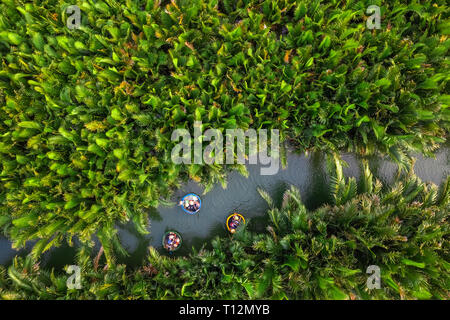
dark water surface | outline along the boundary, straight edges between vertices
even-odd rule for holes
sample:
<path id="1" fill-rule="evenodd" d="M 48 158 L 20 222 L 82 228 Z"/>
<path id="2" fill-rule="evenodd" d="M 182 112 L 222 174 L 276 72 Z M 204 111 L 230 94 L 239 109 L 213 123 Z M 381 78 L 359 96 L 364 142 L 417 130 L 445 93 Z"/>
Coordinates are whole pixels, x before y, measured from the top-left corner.
<path id="1" fill-rule="evenodd" d="M 255 228 L 264 223 L 265 213 L 268 207 L 257 191 L 257 186 L 265 189 L 278 203 L 281 199 L 282 193 L 290 185 L 294 185 L 300 190 L 304 203 L 308 208 L 313 209 L 328 201 L 328 176 L 324 157 L 320 153 L 307 156 L 290 153 L 287 159 L 288 164 L 286 169 L 281 169 L 277 174 L 270 176 L 261 176 L 259 165 L 248 165 L 249 176 L 247 178 L 236 172 L 229 173 L 227 186 L 224 190 L 220 185 L 216 185 L 211 191 L 202 196 L 203 188 L 193 181 L 188 182 L 175 192 L 172 200 L 175 204 L 184 195 L 191 192 L 199 194 L 202 199 L 202 206 L 200 211 L 194 215 L 185 214 L 180 207 L 162 207 L 150 213 L 151 224 L 149 228 L 150 234 L 145 236 L 139 235 L 131 225 L 122 226 L 118 227 L 120 240 L 131 256 L 118 260 L 131 266 L 138 266 L 144 260 L 150 245 L 161 250 L 161 239 L 166 231 L 172 229 L 180 232 L 183 238 L 183 245 L 174 255 L 184 255 L 191 251 L 192 246 L 199 248 L 204 244 L 208 245 L 211 239 L 216 236 L 227 236 L 225 222 L 228 215 L 235 211 L 239 212 L 250 222 L 250 226 Z M 445 178 L 450 174 L 450 148 L 446 148 L 436 152 L 436 158 L 425 158 L 420 155 L 416 155 L 415 173 L 424 181 L 428 181 L 440 185 Z M 42 257 L 42 265 L 58 269 L 74 262 L 75 249 L 67 245 L 53 249 Z M 389 161 L 375 158 L 370 161 L 370 166 L 374 176 L 378 177 L 384 184 L 389 184 L 393 179 L 397 171 L 397 166 Z M 29 250 L 14 251 L 7 239 L 0 237 L 0 264 L 9 264 L 16 254 L 25 254 Z M 344 169 L 344 174 L 349 177 L 355 177 L 358 181 L 361 176 L 361 163 L 354 154 L 343 154 L 342 158 L 348 163 L 348 167 Z"/>

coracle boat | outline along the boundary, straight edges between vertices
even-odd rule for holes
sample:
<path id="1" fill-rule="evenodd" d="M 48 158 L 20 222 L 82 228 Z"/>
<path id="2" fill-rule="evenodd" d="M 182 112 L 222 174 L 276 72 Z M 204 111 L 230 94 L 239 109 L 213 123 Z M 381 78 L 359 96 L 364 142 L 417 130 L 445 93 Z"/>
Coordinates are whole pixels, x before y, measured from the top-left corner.
<path id="1" fill-rule="evenodd" d="M 235 212 L 229 216 L 228 217 L 226 223 L 227 228 L 230 233 L 234 233 L 236 230 L 241 224 L 245 224 L 245 220 L 243 216 L 240 214 Z"/>
<path id="2" fill-rule="evenodd" d="M 177 250 L 181 247 L 182 241 L 181 235 L 176 231 L 172 230 L 170 230 L 165 233 L 162 240 L 162 245 L 167 251 L 172 252 Z"/>
<path id="3" fill-rule="evenodd" d="M 201 200 L 199 196 L 193 193 L 189 193 L 182 198 L 179 204 L 182 207 L 183 211 L 189 214 L 194 214 L 198 212 L 200 210 L 201 206 Z"/>

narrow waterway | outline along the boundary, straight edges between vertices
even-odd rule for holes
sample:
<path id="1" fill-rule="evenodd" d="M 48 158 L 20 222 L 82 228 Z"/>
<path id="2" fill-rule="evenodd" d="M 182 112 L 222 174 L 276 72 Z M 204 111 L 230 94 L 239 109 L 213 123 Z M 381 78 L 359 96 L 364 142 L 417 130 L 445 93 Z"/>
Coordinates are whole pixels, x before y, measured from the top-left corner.
<path id="1" fill-rule="evenodd" d="M 211 239 L 216 236 L 227 236 L 225 225 L 226 218 L 231 213 L 236 211 L 244 215 L 246 219 L 250 220 L 250 227 L 255 228 L 264 223 L 267 206 L 257 191 L 257 187 L 261 187 L 274 197 L 275 201 L 280 201 L 283 191 L 290 185 L 294 185 L 300 190 L 304 203 L 308 208 L 313 209 L 328 201 L 329 192 L 328 187 L 328 176 L 325 159 L 321 154 L 315 154 L 308 156 L 289 153 L 287 160 L 287 168 L 279 170 L 277 174 L 269 176 L 260 175 L 260 165 L 248 165 L 249 176 L 247 178 L 236 172 L 229 173 L 227 188 L 223 189 L 221 185 L 217 185 L 207 194 L 203 195 L 203 188 L 193 181 L 188 182 L 175 192 L 171 200 L 175 203 L 185 194 L 191 192 L 199 194 L 202 199 L 202 207 L 198 214 L 192 215 L 185 214 L 180 207 L 162 207 L 150 213 L 151 224 L 149 228 L 150 234 L 146 236 L 139 236 L 131 225 L 118 226 L 119 236 L 123 245 L 131 255 L 118 261 L 131 266 L 137 266 L 144 260 L 148 250 L 148 246 L 152 246 L 162 251 L 161 240 L 166 230 L 175 230 L 181 233 L 183 240 L 183 246 L 174 255 L 184 255 L 191 251 L 192 246 L 199 248 L 204 244 L 208 245 Z M 450 174 L 450 149 L 446 148 L 436 152 L 436 158 L 426 158 L 416 155 L 415 173 L 424 181 L 428 181 L 440 185 L 445 178 Z M 57 269 L 73 262 L 75 249 L 68 246 L 63 246 L 52 250 L 43 256 L 42 262 L 43 266 L 51 266 Z M 391 182 L 396 173 L 396 165 L 386 160 L 374 158 L 369 162 L 373 174 L 386 184 Z M 354 177 L 359 181 L 361 174 L 361 163 L 354 154 L 343 154 L 342 158 L 350 165 L 343 170 L 346 177 Z M 16 254 L 26 254 L 27 250 L 16 251 L 12 249 L 9 240 L 0 237 L 0 264 L 9 264 Z"/>

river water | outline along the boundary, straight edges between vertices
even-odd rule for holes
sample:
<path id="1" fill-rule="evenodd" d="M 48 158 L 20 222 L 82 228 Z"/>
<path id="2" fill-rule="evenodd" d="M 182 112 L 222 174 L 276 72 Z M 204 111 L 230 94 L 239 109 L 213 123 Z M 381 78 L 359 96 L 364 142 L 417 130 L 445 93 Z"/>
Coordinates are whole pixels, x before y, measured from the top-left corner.
<path id="1" fill-rule="evenodd" d="M 192 246 L 199 248 L 204 244 L 208 246 L 211 239 L 216 236 L 228 236 L 225 227 L 225 222 L 228 215 L 236 211 L 242 214 L 250 223 L 249 227 L 256 228 L 264 224 L 265 214 L 268 207 L 257 191 L 257 186 L 265 189 L 277 202 L 281 201 L 283 191 L 290 185 L 296 186 L 300 191 L 304 203 L 310 209 L 316 208 L 329 200 L 328 180 L 329 176 L 326 169 L 326 162 L 323 155 L 317 153 L 308 156 L 291 153 L 287 155 L 287 168 L 279 170 L 277 174 L 269 176 L 260 175 L 260 165 L 248 165 L 249 177 L 245 177 L 236 172 L 232 172 L 228 176 L 227 188 L 223 189 L 221 185 L 217 185 L 207 194 L 203 195 L 203 188 L 193 181 L 188 182 L 175 192 L 171 200 L 175 203 L 184 195 L 191 192 L 199 194 L 202 200 L 201 210 L 195 215 L 185 214 L 179 206 L 158 208 L 150 213 L 149 235 L 143 236 L 139 235 L 131 225 L 118 226 L 119 236 L 123 245 L 129 253 L 128 257 L 118 260 L 131 266 L 139 266 L 148 252 L 148 246 L 153 246 L 163 252 L 160 241 L 167 230 L 176 230 L 183 236 L 183 246 L 173 255 L 184 255 L 191 251 Z M 435 158 L 425 158 L 420 155 L 415 155 L 416 161 L 414 169 L 416 174 L 424 181 L 428 181 L 440 185 L 445 178 L 450 174 L 450 148 L 446 147 L 437 152 Z M 74 262 L 75 249 L 65 245 L 43 255 L 41 265 L 58 269 Z M 386 160 L 378 158 L 372 158 L 369 163 L 374 176 L 378 177 L 385 185 L 392 181 L 397 169 L 396 165 Z M 16 254 L 24 255 L 30 248 L 19 251 L 13 250 L 9 241 L 4 238 L 0 238 L 0 264 L 8 265 Z M 358 181 L 361 176 L 361 162 L 354 154 L 343 154 L 342 158 L 350 165 L 343 170 L 346 177 L 355 177 Z"/>

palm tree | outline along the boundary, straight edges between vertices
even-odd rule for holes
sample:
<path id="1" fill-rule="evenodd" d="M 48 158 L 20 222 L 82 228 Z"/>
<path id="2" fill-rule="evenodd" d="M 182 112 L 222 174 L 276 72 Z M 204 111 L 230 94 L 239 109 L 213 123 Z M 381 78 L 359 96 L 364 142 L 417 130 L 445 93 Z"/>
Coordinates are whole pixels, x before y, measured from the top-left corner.
<path id="1" fill-rule="evenodd" d="M 115 236 L 104 229 L 102 244 L 107 243 L 94 259 L 93 248 L 86 244 L 79 249 L 76 264 L 82 268 L 82 288 L 69 290 L 66 285 L 68 275 L 41 269 L 35 256 L 17 257 L 8 269 L 0 268 L 0 297 L 6 299 L 431 299 L 449 299 L 448 253 L 450 229 L 448 224 L 450 201 L 450 176 L 439 190 L 435 185 L 421 182 L 412 171 L 402 174 L 389 189 L 383 190 L 381 182 L 374 178 L 365 162 L 363 162 L 364 173 L 361 193 L 357 194 L 354 180 L 343 177 L 341 162 L 333 156 L 334 171 L 330 184 L 331 202 L 311 212 L 302 202 L 299 190 L 292 186 L 284 192 L 281 205 L 277 207 L 269 194 L 260 188 L 258 192 L 269 203 L 267 232 L 259 233 L 249 230 L 249 222 L 231 237 L 215 238 L 211 243 L 212 249 L 193 250 L 188 256 L 175 258 L 159 254 L 154 248 L 150 248 L 147 263 L 135 271 L 114 263 L 114 245 L 111 240 Z M 381 289 L 368 289 L 366 267 L 375 265 L 381 269 Z M 99 258 L 103 250 L 106 256 L 106 265 L 101 265 Z"/>

